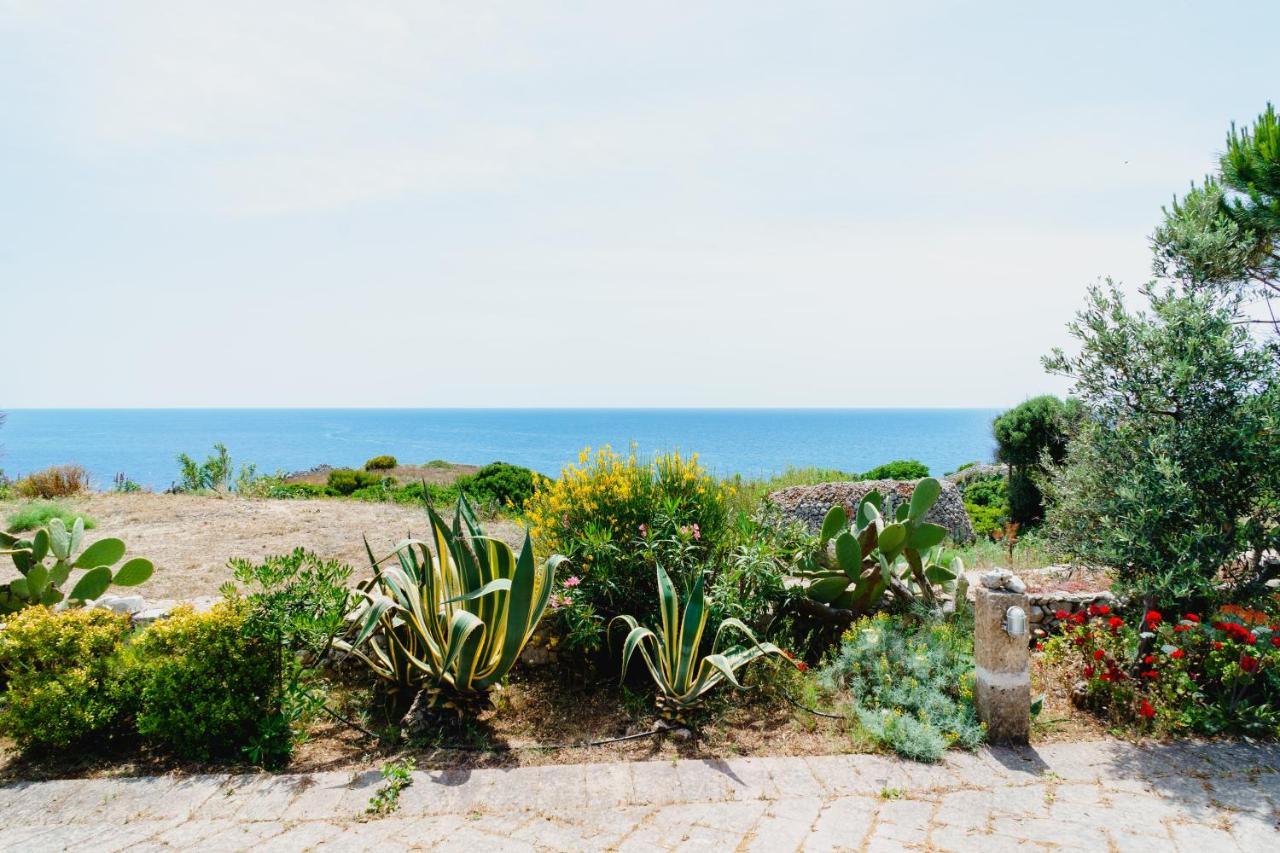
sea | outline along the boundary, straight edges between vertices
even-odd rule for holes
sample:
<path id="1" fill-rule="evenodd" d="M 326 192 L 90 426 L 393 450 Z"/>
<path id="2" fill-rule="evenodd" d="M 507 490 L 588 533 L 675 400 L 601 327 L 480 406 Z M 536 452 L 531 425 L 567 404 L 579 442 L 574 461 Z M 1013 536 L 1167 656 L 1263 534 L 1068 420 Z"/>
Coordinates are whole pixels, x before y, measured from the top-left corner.
<path id="1" fill-rule="evenodd" d="M 0 431 L 0 468 L 11 478 L 55 464 L 74 462 L 87 467 L 94 488 L 107 489 L 118 473 L 157 491 L 169 487 L 178 476 L 177 454 L 186 453 L 201 461 L 218 441 L 228 446 L 234 465 L 253 463 L 260 472 L 294 472 L 318 465 L 359 466 L 372 455 L 392 454 L 404 465 L 437 460 L 481 465 L 497 460 L 522 465 L 554 477 L 586 447 L 608 445 L 623 452 L 633 445 L 641 455 L 672 450 L 696 454 L 715 474 L 765 477 L 792 467 L 814 466 L 860 472 L 892 459 L 918 459 L 939 476 L 969 461 L 990 461 L 995 448 L 990 426 L 999 409 L 216 409 L 10 409 Z"/>

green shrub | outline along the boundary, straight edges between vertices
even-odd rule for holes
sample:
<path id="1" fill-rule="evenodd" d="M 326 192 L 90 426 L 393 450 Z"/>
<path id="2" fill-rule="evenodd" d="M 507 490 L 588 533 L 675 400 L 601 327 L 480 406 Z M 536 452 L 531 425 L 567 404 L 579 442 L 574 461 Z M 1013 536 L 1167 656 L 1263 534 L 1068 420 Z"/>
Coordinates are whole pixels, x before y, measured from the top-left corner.
<path id="1" fill-rule="evenodd" d="M 353 593 L 346 587 L 352 568 L 338 561 L 322 559 L 300 547 L 287 555 L 270 556 L 260 561 L 233 559 L 228 562 L 236 581 L 248 589 L 245 634 L 263 640 L 274 652 L 280 677 L 270 713 L 259 721 L 258 730 L 244 749 L 253 763 L 271 767 L 284 765 L 291 756 L 295 745 L 305 738 L 306 728 L 325 702 L 325 683 L 316 670 L 326 659 L 334 638 L 346 628 L 345 618 L 351 608 Z M 232 584 L 222 590 L 230 598 L 237 594 Z"/>
<path id="2" fill-rule="evenodd" d="M 1162 735 L 1240 735 L 1271 738 L 1280 737 L 1280 626 L 1276 623 L 1275 600 L 1265 602 L 1273 612 L 1226 604 L 1214 616 L 1155 611 L 1139 612 L 1124 618 L 1099 605 L 1074 614 L 1058 613 L 1065 630 L 1045 643 L 1046 659 L 1067 665 L 1066 677 L 1084 682 L 1083 703 L 1112 723 Z"/>
<path id="3" fill-rule="evenodd" d="M 67 528 L 71 528 L 77 517 L 82 518 L 85 529 L 92 529 L 97 526 L 94 520 L 68 509 L 60 504 L 50 502 L 36 501 L 20 507 L 6 519 L 6 529 L 13 532 L 34 530 L 44 526 L 53 518 L 60 518 Z"/>
<path id="4" fill-rule="evenodd" d="M 396 468 L 398 464 L 395 456 L 387 455 L 380 455 L 367 460 L 364 465 L 365 471 L 375 471 L 390 470 Z"/>
<path id="5" fill-rule="evenodd" d="M 83 466 L 73 464 L 50 467 L 23 477 L 14 484 L 14 490 L 19 497 L 34 499 L 52 499 L 75 496 L 85 493 L 89 488 L 89 474 Z"/>
<path id="6" fill-rule="evenodd" d="M 471 475 L 461 478 L 455 483 L 456 487 L 478 503 L 493 508 L 522 508 L 525 502 L 534 495 L 535 487 L 535 476 L 533 470 L 503 462 L 493 462 Z"/>
<path id="7" fill-rule="evenodd" d="M 141 634 L 126 651 L 128 678 L 138 700 L 137 727 L 139 734 L 181 757 L 202 760 L 218 756 L 236 756 L 257 737 L 261 721 L 278 712 L 276 691 L 279 675 L 277 648 L 245 629 L 250 607 L 243 601 L 220 602 L 209 613 L 196 613 L 189 607 L 182 607 Z"/>
<path id="8" fill-rule="evenodd" d="M 972 701 L 974 678 L 971 622 L 955 616 L 952 621 L 918 620 L 911 617 L 882 614 L 856 622 L 843 637 L 840 646 L 819 674 L 819 682 L 828 690 L 847 693 L 864 734 L 901 755 L 920 761 L 938 761 L 947 747 L 954 745 L 973 750 L 984 739 L 984 730 L 976 717 Z"/>
<path id="9" fill-rule="evenodd" d="M 381 475 L 370 472 L 352 469 L 335 469 L 329 472 L 327 483 L 329 489 L 339 495 L 348 496 L 357 490 L 381 484 L 382 480 Z"/>
<path id="10" fill-rule="evenodd" d="M 819 484 L 833 482 L 856 481 L 861 477 L 856 472 L 814 467 L 798 467 L 790 466 L 780 473 L 766 479 L 750 480 L 736 479 L 735 484 L 739 493 L 739 504 L 745 509 L 752 510 L 764 498 L 773 492 L 793 486 Z"/>
<path id="11" fill-rule="evenodd" d="M 1044 516 L 1044 499 L 1035 479 L 1043 473 L 1043 459 L 1047 455 L 1052 464 L 1060 464 L 1066 457 L 1069 430 L 1079 420 L 1083 411 L 1078 401 L 1069 399 L 1065 402 L 1051 394 L 1029 399 L 1000 415 L 993 421 L 992 430 L 997 443 L 997 461 L 1010 465 L 1007 499 L 1010 519 L 1025 527 L 1039 522 Z"/>
<path id="12" fill-rule="evenodd" d="M 996 530 L 1002 529 L 1005 522 L 1009 520 L 1008 496 L 1008 481 L 1004 475 L 996 475 L 972 478 L 960 486 L 965 507 L 978 537 L 988 536 Z"/>
<path id="13" fill-rule="evenodd" d="M 918 480 L 929 476 L 929 470 L 927 466 L 917 460 L 894 460 L 871 469 L 860 476 L 861 480 L 878 480 L 882 479 L 899 480 Z"/>
<path id="14" fill-rule="evenodd" d="M 566 582 L 564 617 L 573 628 L 572 645 L 590 648 L 601 646 L 606 621 L 626 613 L 650 624 L 658 624 L 655 562 L 664 566 L 680 589 L 690 589 L 696 576 L 709 571 L 711 583 L 727 559 L 731 546 L 730 508 L 734 500 L 734 488 L 716 480 L 693 458 L 673 453 L 642 461 L 634 451 L 625 457 L 606 447 L 594 453 L 587 449 L 553 481 L 539 477 L 537 493 L 526 504 L 526 515 L 540 555 L 563 554 L 569 558 L 573 574 Z"/>
<path id="15" fill-rule="evenodd" d="M 129 618 L 106 610 L 72 610 L 56 612 L 44 607 L 30 607 L 10 617 L 0 635 L 0 676 L 8 683 L 4 702 L 0 706 L 0 730 L 23 747 L 66 748 L 89 740 L 102 741 L 126 728 L 132 704 L 131 692 L 122 688 L 119 648 L 129 631 Z"/>
<path id="16" fill-rule="evenodd" d="M 278 499 L 309 499 L 329 496 L 333 494 L 326 485 L 307 483 L 297 483 L 289 484 L 281 483 L 273 486 L 266 497 Z"/>

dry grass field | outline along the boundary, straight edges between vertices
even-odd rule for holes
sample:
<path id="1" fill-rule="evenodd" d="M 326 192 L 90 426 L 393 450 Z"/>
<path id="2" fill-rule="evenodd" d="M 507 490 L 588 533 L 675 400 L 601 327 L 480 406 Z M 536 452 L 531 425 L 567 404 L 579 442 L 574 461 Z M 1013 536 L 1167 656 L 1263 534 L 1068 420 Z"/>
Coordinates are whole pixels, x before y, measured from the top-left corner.
<path id="1" fill-rule="evenodd" d="M 356 568 L 355 577 L 366 576 L 368 561 L 361 536 L 366 536 L 380 557 L 407 534 L 424 535 L 427 529 L 426 514 L 420 506 L 335 499 L 279 500 L 138 493 L 134 494 L 99 494 L 60 501 L 63 505 L 94 518 L 98 526 L 86 534 L 86 543 L 111 535 L 125 540 L 131 555 L 149 557 L 157 566 L 154 576 L 137 591 L 148 599 L 185 599 L 216 594 L 220 585 L 231 578 L 225 562 L 232 557 L 252 558 L 288 552 L 300 545 L 324 557 L 344 560 Z M 524 535 L 518 526 L 501 518 L 487 521 L 486 531 L 517 546 Z M 0 519 L 8 516 L 21 504 L 0 501 Z M 6 559 L 0 567 L 0 581 L 17 574 Z"/>

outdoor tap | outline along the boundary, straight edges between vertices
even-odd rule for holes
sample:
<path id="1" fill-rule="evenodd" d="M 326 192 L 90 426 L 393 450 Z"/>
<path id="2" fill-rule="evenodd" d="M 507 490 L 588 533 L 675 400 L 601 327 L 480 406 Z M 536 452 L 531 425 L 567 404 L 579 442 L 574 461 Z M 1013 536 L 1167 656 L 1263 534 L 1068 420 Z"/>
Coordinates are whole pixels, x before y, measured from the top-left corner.
<path id="1" fill-rule="evenodd" d="M 1028 631 L 1028 626 L 1027 615 L 1024 609 L 1018 606 L 1011 606 L 1006 612 L 1003 628 L 1008 635 L 1012 637 L 1016 637 L 1025 636 Z"/>

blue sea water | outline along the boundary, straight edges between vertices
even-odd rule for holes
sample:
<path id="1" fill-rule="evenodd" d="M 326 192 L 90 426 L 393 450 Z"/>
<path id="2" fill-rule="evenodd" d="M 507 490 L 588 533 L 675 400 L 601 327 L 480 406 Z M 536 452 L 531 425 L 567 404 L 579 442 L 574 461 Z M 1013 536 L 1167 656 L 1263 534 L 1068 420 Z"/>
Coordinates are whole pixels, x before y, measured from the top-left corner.
<path id="1" fill-rule="evenodd" d="M 989 426 L 998 409 L 462 409 L 187 409 L 11 410 L 0 432 L 0 467 L 11 477 L 55 464 L 78 462 L 90 471 L 95 488 L 106 488 L 119 471 L 139 483 L 157 489 L 168 487 L 177 477 L 176 455 L 182 451 L 202 460 L 216 441 L 226 443 L 236 464 L 252 462 L 263 472 L 304 470 L 318 464 L 358 466 L 371 456 L 389 452 L 404 463 L 421 463 L 434 459 L 480 464 L 503 459 L 553 476 L 585 446 L 609 444 L 622 451 L 634 442 L 642 454 L 671 449 L 697 453 L 719 475 L 765 476 L 792 466 L 816 466 L 862 471 L 891 459 L 917 458 L 939 475 L 967 461 L 990 460 L 994 446 Z"/>

